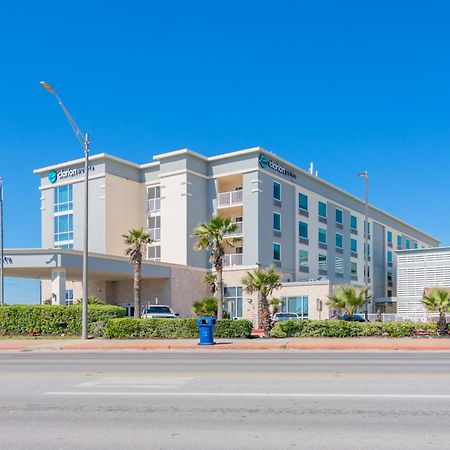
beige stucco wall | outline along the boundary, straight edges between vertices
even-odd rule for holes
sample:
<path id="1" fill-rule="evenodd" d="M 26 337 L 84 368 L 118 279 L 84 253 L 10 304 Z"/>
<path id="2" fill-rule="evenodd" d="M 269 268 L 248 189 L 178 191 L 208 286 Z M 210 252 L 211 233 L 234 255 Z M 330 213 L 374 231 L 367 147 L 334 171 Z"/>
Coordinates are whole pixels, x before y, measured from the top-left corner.
<path id="1" fill-rule="evenodd" d="M 106 254 L 124 256 L 125 245 L 123 241 L 122 235 L 127 233 L 131 229 L 142 228 L 146 228 L 144 213 L 144 204 L 145 186 L 139 183 L 110 175 L 106 175 L 105 179 L 106 213 L 106 222 L 108 225 L 106 228 Z"/>

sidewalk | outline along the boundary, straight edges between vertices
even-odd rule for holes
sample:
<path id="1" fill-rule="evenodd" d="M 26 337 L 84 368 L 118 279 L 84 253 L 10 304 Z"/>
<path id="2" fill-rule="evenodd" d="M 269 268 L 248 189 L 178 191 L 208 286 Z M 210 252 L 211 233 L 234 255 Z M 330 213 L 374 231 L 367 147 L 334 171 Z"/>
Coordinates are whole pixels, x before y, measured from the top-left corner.
<path id="1" fill-rule="evenodd" d="M 39 338 L 1 338 L 0 343 L 0 351 L 115 351 L 120 350 L 145 351 L 189 350 L 204 351 L 232 350 L 259 351 L 320 350 L 401 350 L 450 351 L 450 339 L 430 338 L 302 338 L 268 339 L 259 338 L 253 339 L 216 339 L 216 345 L 208 346 L 197 346 L 197 339 L 158 339 L 114 340 L 98 338 L 84 341 L 80 339 L 56 338 L 51 339 Z"/>

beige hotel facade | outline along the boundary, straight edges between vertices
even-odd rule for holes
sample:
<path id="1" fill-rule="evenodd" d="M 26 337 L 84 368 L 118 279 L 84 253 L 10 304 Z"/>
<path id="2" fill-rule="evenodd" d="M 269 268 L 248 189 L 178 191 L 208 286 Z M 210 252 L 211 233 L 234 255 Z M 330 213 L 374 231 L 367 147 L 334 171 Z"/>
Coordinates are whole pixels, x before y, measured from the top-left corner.
<path id="1" fill-rule="evenodd" d="M 371 310 L 395 308 L 391 300 L 396 294 L 396 249 L 434 248 L 440 244 L 438 240 L 374 206 L 369 207 L 368 248 L 364 248 L 364 203 L 359 199 L 260 147 L 209 157 L 186 149 L 155 155 L 152 162 L 140 165 L 105 154 L 91 155 L 89 169 L 89 209 L 90 295 L 97 295 L 112 304 L 133 305 L 132 269 L 124 255 L 123 234 L 133 228 L 146 228 L 154 241 L 146 250 L 146 259 L 143 265 L 142 303 L 170 304 L 181 316 L 192 316 L 192 303 L 209 294 L 201 279 L 211 268 L 206 251 L 194 251 L 193 229 L 214 214 L 230 218 L 238 224 L 235 236 L 241 239 L 236 246 L 226 248 L 224 269 L 225 303 L 232 316 L 257 320 L 257 297 L 243 292 L 241 280 L 248 270 L 275 266 L 282 276 L 283 287 L 273 295 L 284 298 L 284 308 L 307 318 L 327 318 L 330 314 L 325 302 L 337 284 L 351 283 L 357 286 L 364 285 L 364 252 L 368 251 L 370 288 L 374 295 Z M 81 255 L 83 235 L 84 168 L 81 158 L 35 170 L 40 179 L 42 249 L 8 250 L 7 255 L 6 274 L 41 279 L 41 300 L 52 299 L 53 303 L 62 304 L 81 297 Z"/>

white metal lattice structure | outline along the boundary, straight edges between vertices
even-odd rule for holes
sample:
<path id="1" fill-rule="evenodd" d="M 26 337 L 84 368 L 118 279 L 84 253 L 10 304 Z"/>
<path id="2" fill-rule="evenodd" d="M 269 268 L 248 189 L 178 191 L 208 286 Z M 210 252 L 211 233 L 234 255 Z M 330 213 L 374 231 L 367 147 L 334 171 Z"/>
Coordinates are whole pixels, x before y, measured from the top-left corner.
<path id="1" fill-rule="evenodd" d="M 421 299 L 425 288 L 436 287 L 450 287 L 450 248 L 433 248 L 435 249 L 422 250 L 402 251 L 398 252 L 397 261 L 397 294 L 399 298 L 413 297 Z"/>

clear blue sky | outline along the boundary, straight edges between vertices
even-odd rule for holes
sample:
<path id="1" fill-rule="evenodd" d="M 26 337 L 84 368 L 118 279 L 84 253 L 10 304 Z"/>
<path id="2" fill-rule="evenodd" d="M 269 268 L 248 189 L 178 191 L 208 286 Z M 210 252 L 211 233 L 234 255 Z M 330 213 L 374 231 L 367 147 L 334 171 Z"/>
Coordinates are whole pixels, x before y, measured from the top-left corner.
<path id="1" fill-rule="evenodd" d="M 444 1 L 247 1 L 132 1 L 124 2 L 9 2 L 0 15 L 0 45 L 2 61 L 0 76 L 0 174 L 5 179 L 5 238 L 7 247 L 38 247 L 40 243 L 40 204 L 37 178 L 32 169 L 82 156 L 82 151 L 54 98 L 38 86 L 41 79 L 54 85 L 82 129 L 90 132 L 93 153 L 105 152 L 140 163 L 149 162 L 153 154 L 186 147 L 208 155 L 260 145 L 305 168 L 314 161 L 321 177 L 359 196 L 363 196 L 363 180 L 357 177 L 358 171 L 369 170 L 371 183 L 371 202 L 450 244 L 448 178 L 450 163 L 450 4 Z M 36 283 L 7 280 L 8 301 L 31 301 L 37 296 Z"/>

